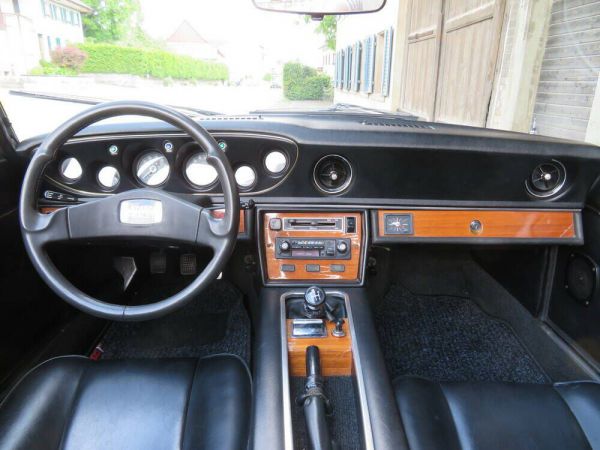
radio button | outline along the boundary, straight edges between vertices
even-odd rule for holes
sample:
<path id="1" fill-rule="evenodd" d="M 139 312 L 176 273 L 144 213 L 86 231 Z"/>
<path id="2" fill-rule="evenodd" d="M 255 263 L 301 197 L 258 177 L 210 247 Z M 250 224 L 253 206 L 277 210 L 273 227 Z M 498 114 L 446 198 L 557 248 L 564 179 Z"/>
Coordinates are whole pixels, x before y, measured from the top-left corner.
<path id="1" fill-rule="evenodd" d="M 307 272 L 320 272 L 320 265 L 318 264 L 307 264 L 306 267 L 305 266 Z"/>
<path id="2" fill-rule="evenodd" d="M 294 264 L 284 264 L 282 265 L 281 266 L 281 271 L 284 272 L 295 272 L 296 268 Z"/>
<path id="3" fill-rule="evenodd" d="M 343 264 L 332 264 L 331 267 L 331 272 L 335 272 L 340 273 L 345 272 L 345 265 Z"/>
<path id="4" fill-rule="evenodd" d="M 274 231 L 278 231 L 282 229 L 282 220 L 279 218 L 271 218 L 269 222 L 269 228 Z"/>
<path id="5" fill-rule="evenodd" d="M 279 249 L 284 252 L 286 252 L 290 250 L 291 246 L 289 242 L 287 241 L 282 241 L 279 246 Z"/>

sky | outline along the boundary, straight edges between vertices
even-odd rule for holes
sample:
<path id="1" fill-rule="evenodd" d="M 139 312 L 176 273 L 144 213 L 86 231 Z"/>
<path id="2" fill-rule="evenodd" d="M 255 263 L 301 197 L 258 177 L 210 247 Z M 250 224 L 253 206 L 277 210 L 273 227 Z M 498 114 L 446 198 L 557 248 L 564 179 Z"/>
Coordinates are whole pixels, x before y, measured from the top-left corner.
<path id="1" fill-rule="evenodd" d="M 316 23 L 306 23 L 301 15 L 268 12 L 257 9 L 250 0 L 170 0 L 166 2 L 155 0 L 141 0 L 144 30 L 153 38 L 164 39 L 171 35 L 183 20 L 187 20 L 205 39 L 218 45 L 226 56 L 229 63 L 240 68 L 254 64 L 260 47 L 268 59 L 282 62 L 297 60 L 312 66 L 319 66 L 322 59 L 321 47 L 325 44 L 324 37 L 314 31 Z"/>

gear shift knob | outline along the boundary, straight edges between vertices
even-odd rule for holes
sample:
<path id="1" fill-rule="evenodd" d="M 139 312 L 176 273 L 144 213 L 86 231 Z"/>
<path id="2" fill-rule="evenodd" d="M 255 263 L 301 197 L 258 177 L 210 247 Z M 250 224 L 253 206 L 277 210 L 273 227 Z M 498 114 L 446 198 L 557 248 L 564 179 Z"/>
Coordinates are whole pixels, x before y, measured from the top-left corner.
<path id="1" fill-rule="evenodd" d="M 304 307 L 305 313 L 308 318 L 322 318 L 324 314 L 325 306 L 326 295 L 323 289 L 317 286 L 310 286 L 306 291 L 304 297 Z"/>

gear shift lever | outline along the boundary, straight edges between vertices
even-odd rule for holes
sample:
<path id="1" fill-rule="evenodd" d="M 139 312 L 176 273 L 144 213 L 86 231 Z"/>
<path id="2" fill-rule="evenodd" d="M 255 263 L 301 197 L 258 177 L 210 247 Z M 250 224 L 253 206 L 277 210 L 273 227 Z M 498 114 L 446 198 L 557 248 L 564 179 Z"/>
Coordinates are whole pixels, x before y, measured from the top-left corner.
<path id="1" fill-rule="evenodd" d="M 304 311 L 307 318 L 323 318 L 325 313 L 325 307 L 326 295 L 323 289 L 317 286 L 310 286 L 306 291 L 304 297 Z"/>

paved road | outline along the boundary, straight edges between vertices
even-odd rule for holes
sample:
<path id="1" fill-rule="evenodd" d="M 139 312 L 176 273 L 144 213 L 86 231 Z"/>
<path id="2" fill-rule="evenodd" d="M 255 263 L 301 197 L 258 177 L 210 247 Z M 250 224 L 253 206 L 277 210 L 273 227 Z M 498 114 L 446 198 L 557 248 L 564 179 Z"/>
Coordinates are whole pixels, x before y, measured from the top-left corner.
<path id="1" fill-rule="evenodd" d="M 281 89 L 272 89 L 267 86 L 231 86 L 208 84 L 186 84 L 178 83 L 166 86 L 161 81 L 127 78 L 93 77 L 24 77 L 24 81 L 16 89 L 48 94 L 88 97 L 105 101 L 114 100 L 144 100 L 171 105 L 203 109 L 228 114 L 244 114 L 255 109 L 317 109 L 327 107 L 331 102 L 291 102 L 285 99 Z M 89 107 L 85 104 L 25 97 L 11 94 L 9 87 L 0 86 L 0 100 L 7 112 L 20 139 L 23 139 L 48 132 L 73 115 Z M 115 119 L 116 121 L 131 120 L 131 117 Z"/>

